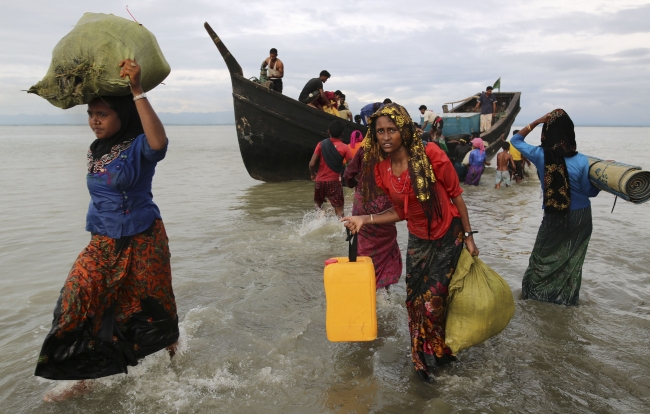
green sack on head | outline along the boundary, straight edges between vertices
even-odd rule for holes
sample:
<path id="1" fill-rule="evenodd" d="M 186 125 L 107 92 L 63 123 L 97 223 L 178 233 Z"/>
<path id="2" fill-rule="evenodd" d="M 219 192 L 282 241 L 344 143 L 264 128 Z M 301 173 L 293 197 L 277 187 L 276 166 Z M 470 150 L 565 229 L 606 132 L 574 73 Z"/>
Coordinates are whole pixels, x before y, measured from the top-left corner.
<path id="1" fill-rule="evenodd" d="M 46 99 L 55 106 L 65 109 L 90 102 L 98 96 L 124 96 L 130 94 L 129 82 L 128 78 L 122 79 L 119 75 L 120 70 L 119 63 L 124 59 L 135 59 L 141 67 L 141 84 L 144 91 L 149 91 L 161 83 L 170 74 L 170 68 L 153 34 L 136 22 L 112 15 L 97 13 L 85 13 L 70 33 L 60 40 L 52 52 L 52 61 L 45 78 L 29 89 L 27 93 L 34 93 Z"/>
<path id="2" fill-rule="evenodd" d="M 481 343 L 505 329 L 514 315 L 515 307 L 513 295 L 508 283 L 477 257 L 471 256 L 467 249 L 463 249 L 456 269 L 449 284 L 448 309 L 446 324 L 445 342 L 455 355 L 460 351 Z"/>

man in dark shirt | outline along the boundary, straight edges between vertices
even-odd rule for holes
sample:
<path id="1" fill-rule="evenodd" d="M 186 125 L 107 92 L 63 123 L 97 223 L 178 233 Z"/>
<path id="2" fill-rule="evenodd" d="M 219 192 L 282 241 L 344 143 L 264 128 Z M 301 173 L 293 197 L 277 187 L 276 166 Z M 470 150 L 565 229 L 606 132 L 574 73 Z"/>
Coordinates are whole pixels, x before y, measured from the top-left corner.
<path id="1" fill-rule="evenodd" d="M 476 105 L 474 109 L 475 111 L 481 108 L 480 123 L 480 132 L 486 131 L 490 129 L 492 125 L 492 121 L 496 114 L 496 105 L 497 101 L 496 97 L 492 93 L 493 86 L 487 86 L 486 91 L 481 94 Z"/>
<path id="2" fill-rule="evenodd" d="M 320 109 L 321 106 L 332 107 L 329 101 L 325 96 L 323 89 L 323 85 L 331 76 L 329 72 L 325 70 L 322 70 L 318 78 L 314 78 L 308 81 L 299 95 L 299 101 L 309 105 Z"/>

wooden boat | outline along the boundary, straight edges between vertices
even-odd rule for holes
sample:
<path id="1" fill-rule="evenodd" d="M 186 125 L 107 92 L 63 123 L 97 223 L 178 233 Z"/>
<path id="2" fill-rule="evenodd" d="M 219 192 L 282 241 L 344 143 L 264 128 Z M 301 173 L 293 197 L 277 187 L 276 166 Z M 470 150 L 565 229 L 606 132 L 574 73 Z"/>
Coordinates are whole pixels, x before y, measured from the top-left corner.
<path id="1" fill-rule="evenodd" d="M 488 160 L 492 158 L 499 150 L 502 136 L 508 141 L 512 126 L 520 109 L 520 92 L 494 92 L 492 93 L 497 99 L 497 113 L 499 117 L 490 129 L 480 134 L 481 138 L 489 143 L 486 150 Z M 480 93 L 477 94 L 462 101 L 461 100 L 459 105 L 447 112 L 447 105 L 443 105 L 443 111 L 447 117 L 456 113 L 469 113 L 474 112 Z M 453 141 L 461 137 L 468 138 L 472 131 L 469 130 L 459 136 L 446 136 L 446 139 Z M 452 142 L 448 144 L 450 155 L 453 155 L 456 143 Z"/>
<path id="2" fill-rule="evenodd" d="M 244 77 L 242 68 L 218 36 L 206 21 L 204 26 L 223 58 L 229 71 L 232 83 L 235 119 L 238 141 L 244 165 L 251 177 L 262 181 L 273 182 L 310 179 L 308 165 L 316 145 L 327 136 L 326 132 L 330 123 L 338 119 L 344 123 L 343 141 L 347 143 L 353 130 L 359 130 L 365 135 L 367 127 L 343 119 L 316 109 Z M 500 147 L 499 143 L 502 136 L 507 137 L 520 109 L 520 93 L 492 92 L 497 98 L 497 107 L 501 116 L 491 129 L 481 134 L 482 138 L 489 143 L 487 150 L 489 160 L 497 153 Z M 473 112 L 478 97 L 473 96 L 464 100 L 448 113 L 460 113 Z M 456 144 L 452 142 L 448 144 L 451 155 Z M 449 136 L 448 140 L 461 137 Z M 471 130 L 462 136 L 469 136 Z"/>
<path id="3" fill-rule="evenodd" d="M 343 119 L 316 109 L 244 77 L 242 68 L 207 22 L 203 24 L 224 59 L 230 74 L 232 83 L 235 119 L 238 141 L 243 161 L 250 176 L 255 179 L 268 182 L 274 182 L 310 179 L 308 165 L 317 144 L 326 137 L 329 124 L 334 120 L 341 120 L 344 125 L 343 141 L 348 143 L 350 135 L 354 130 L 359 130 L 365 135 L 366 127 Z"/>

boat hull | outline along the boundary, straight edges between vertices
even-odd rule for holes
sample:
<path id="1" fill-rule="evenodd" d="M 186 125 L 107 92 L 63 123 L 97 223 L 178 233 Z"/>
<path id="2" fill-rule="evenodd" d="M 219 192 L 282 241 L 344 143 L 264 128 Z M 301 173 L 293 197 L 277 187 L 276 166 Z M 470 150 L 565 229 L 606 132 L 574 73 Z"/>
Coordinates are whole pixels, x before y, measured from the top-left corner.
<path id="1" fill-rule="evenodd" d="M 240 150 L 245 167 L 252 178 L 263 181 L 272 182 L 310 179 L 308 165 L 317 144 L 328 136 L 327 132 L 331 121 L 338 120 L 344 123 L 343 142 L 349 143 L 350 134 L 355 130 L 359 130 L 365 135 L 366 127 L 323 112 L 271 90 L 236 74 L 231 74 L 236 128 Z"/>

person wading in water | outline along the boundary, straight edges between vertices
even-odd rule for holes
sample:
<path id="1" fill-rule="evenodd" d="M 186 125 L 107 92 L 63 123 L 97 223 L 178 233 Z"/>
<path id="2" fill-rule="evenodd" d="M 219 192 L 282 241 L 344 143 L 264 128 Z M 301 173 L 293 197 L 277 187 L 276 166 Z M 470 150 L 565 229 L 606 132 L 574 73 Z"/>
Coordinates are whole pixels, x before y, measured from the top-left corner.
<path id="1" fill-rule="evenodd" d="M 356 233 L 369 224 L 385 224 L 406 220 L 409 233 L 406 261 L 406 305 L 411 342 L 411 360 L 419 376 L 426 382 L 433 382 L 432 372 L 436 367 L 456 360 L 451 350 L 445 343 L 448 287 L 464 245 L 473 256 L 480 253 L 473 240 L 473 233 L 457 175 L 447 155 L 435 143 L 428 143 L 425 147 L 407 111 L 401 105 L 389 104 L 373 114 L 369 120 L 368 137 L 364 142 L 364 157 L 361 187 L 362 202 L 369 202 L 384 192 L 391 199 L 393 207 L 379 213 L 345 217 L 341 220 L 351 232 Z"/>
<path id="2" fill-rule="evenodd" d="M 315 182 L 314 201 L 316 209 L 320 209 L 326 198 L 329 200 L 337 216 L 343 217 L 344 197 L 342 187 L 341 176 L 344 162 L 350 161 L 353 157 L 352 152 L 349 147 L 340 140 L 344 128 L 341 121 L 336 120 L 331 122 L 328 131 L 329 137 L 318 143 L 309 164 L 311 179 Z"/>
<path id="3" fill-rule="evenodd" d="M 132 95 L 119 97 L 99 97 L 88 104 L 88 122 L 96 137 L 87 154 L 87 185 L 91 198 L 86 219 L 86 230 L 91 233 L 90 243 L 78 256 L 65 282 L 56 305 L 51 329 L 44 341 L 34 375 L 53 380 L 78 380 L 61 393 L 52 390 L 43 397 L 46 402 L 61 401 L 92 390 L 93 379 L 127 372 L 127 366 L 136 366 L 141 358 L 166 348 L 173 357 L 179 335 L 177 310 L 173 291 L 168 240 L 159 209 L 152 199 L 152 181 L 157 163 L 165 158 L 168 142 L 164 127 L 149 102 L 140 84 L 141 69 L 135 60 L 126 59 L 119 63 L 121 78 L 129 77 Z"/>

